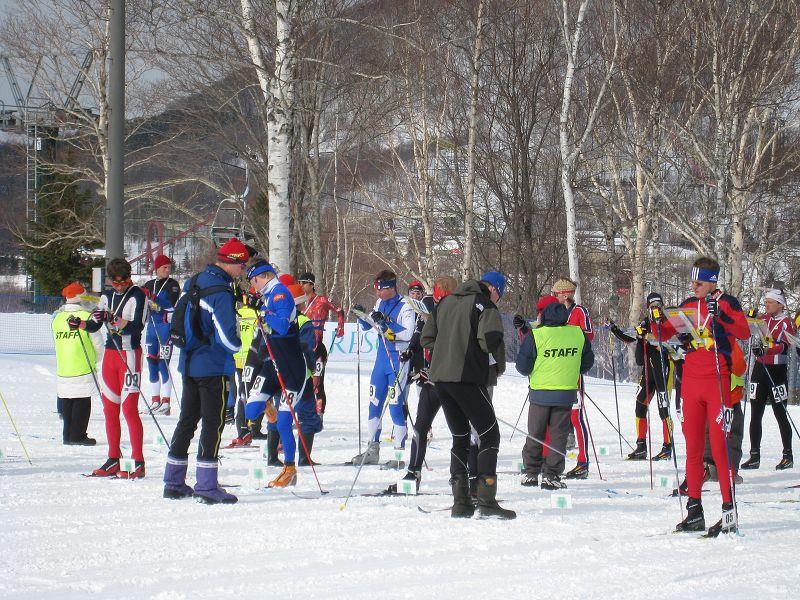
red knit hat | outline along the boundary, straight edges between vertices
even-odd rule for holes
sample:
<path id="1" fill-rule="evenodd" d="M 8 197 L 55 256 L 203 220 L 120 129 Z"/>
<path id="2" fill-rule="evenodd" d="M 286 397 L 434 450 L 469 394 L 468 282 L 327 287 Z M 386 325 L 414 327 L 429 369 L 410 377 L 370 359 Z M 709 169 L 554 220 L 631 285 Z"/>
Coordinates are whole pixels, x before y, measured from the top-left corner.
<path id="1" fill-rule="evenodd" d="M 295 278 L 291 274 L 285 273 L 286 274 L 281 274 L 278 278 L 280 282 L 284 285 L 288 287 L 292 285 L 296 284 Z"/>
<path id="2" fill-rule="evenodd" d="M 67 299 L 78 297 L 85 293 L 85 289 L 78 282 L 73 282 L 68 285 L 62 289 L 62 296 Z"/>
<path id="3" fill-rule="evenodd" d="M 294 283 L 287 286 L 295 301 L 295 305 L 305 303 L 306 299 L 305 293 L 304 293 L 301 285 Z"/>
<path id="4" fill-rule="evenodd" d="M 154 268 L 157 270 L 163 266 L 171 264 L 171 259 L 166 256 L 162 254 L 156 257 L 154 263 Z"/>
<path id="5" fill-rule="evenodd" d="M 221 262 L 231 264 L 245 264 L 249 258 L 249 253 L 246 247 L 241 241 L 234 237 L 220 247 L 218 251 L 217 259 Z"/>
<path id="6" fill-rule="evenodd" d="M 537 313 L 540 314 L 548 306 L 554 303 L 557 303 L 558 301 L 556 297 L 551 295 L 547 295 L 540 298 L 537 303 L 536 306 Z"/>

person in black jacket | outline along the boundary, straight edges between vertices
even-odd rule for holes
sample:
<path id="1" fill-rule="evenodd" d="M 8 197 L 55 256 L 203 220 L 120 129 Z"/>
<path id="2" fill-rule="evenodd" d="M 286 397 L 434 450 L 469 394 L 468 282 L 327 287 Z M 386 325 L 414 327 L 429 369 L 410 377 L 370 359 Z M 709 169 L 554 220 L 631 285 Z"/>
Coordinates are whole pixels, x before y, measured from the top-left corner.
<path id="1" fill-rule="evenodd" d="M 490 290 L 484 282 L 469 280 L 460 284 L 453 294 L 442 299 L 435 312 L 426 322 L 421 335 L 422 347 L 433 351 L 429 377 L 435 384 L 453 438 L 450 472 L 454 503 L 450 515 L 455 518 L 471 517 L 475 510 L 470 498 L 467 461 L 471 426 L 479 433 L 480 441 L 477 490 L 479 515 L 483 517 L 516 518 L 516 512 L 501 507 L 496 501 L 497 483 L 496 467 L 500 438 L 499 428 L 487 389 L 490 366 L 495 356 L 504 351 L 503 328 L 499 312 L 490 298 Z M 434 349 L 441 346 L 441 352 Z"/>

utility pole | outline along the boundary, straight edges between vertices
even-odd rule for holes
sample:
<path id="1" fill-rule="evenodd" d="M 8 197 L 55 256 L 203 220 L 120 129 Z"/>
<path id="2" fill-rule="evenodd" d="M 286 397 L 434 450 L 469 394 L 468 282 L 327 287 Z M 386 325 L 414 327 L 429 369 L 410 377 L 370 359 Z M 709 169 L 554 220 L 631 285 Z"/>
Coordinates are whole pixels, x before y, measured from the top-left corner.
<path id="1" fill-rule="evenodd" d="M 106 261 L 124 257 L 124 160 L 125 92 L 125 0 L 112 0 L 110 12 L 110 63 L 109 88 L 108 92 L 110 112 L 108 128 L 109 157 L 108 192 L 106 211 Z"/>

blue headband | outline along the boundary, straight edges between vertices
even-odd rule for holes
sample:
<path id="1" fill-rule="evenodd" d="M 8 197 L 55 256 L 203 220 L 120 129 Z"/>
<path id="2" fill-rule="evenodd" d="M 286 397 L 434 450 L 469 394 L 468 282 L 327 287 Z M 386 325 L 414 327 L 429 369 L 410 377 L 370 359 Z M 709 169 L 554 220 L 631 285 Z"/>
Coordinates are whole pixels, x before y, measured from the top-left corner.
<path id="1" fill-rule="evenodd" d="M 719 271 L 715 270 L 706 269 L 699 267 L 693 267 L 691 273 L 691 281 L 702 281 L 706 282 L 717 283 L 718 279 Z"/>
<path id="2" fill-rule="evenodd" d="M 247 278 L 248 280 L 259 275 L 269 272 L 275 273 L 274 269 L 271 264 L 267 263 L 262 263 L 251 266 L 247 273 Z"/>
<path id="3" fill-rule="evenodd" d="M 396 279 L 382 280 L 378 279 L 374 281 L 374 286 L 376 290 L 396 288 Z"/>

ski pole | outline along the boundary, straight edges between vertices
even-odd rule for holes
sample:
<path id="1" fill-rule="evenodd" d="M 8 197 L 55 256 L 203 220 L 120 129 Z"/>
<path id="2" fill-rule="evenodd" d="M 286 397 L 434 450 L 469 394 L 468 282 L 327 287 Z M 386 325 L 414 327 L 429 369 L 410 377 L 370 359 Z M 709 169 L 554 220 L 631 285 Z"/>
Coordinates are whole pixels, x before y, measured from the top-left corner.
<path id="1" fill-rule="evenodd" d="M 584 411 L 584 418 L 592 447 L 593 452 L 598 470 L 598 474 L 602 482 L 603 478 L 597 453 L 589 421 L 587 412 L 585 411 L 585 407 L 583 390 L 584 384 L 583 377 L 581 377 L 580 382 L 581 402 L 581 406 L 580 410 Z"/>
<path id="2" fill-rule="evenodd" d="M 725 439 L 726 459 L 730 484 L 731 498 L 737 525 L 738 523 L 738 511 L 736 503 L 736 489 L 735 478 L 733 471 L 728 440 L 732 422 L 728 424 L 725 418 L 726 410 L 722 380 L 716 329 L 717 321 L 716 316 L 711 313 L 711 331 L 714 350 L 716 373 L 717 377 L 722 414 L 722 420 L 723 434 Z M 711 294 L 706 295 L 706 303 L 711 299 Z"/>
<path id="3" fill-rule="evenodd" d="M 559 450 L 554 447 L 546 442 L 522 430 L 517 428 L 509 422 L 502 419 L 496 415 L 494 416 L 498 422 L 508 426 L 515 430 L 524 435 L 529 439 L 540 444 L 545 447 L 554 452 L 566 458 L 567 457 L 566 453 Z"/>
<path id="4" fill-rule="evenodd" d="M 784 409 L 786 416 L 799 439 L 800 437 L 800 433 L 791 417 L 789 412 L 783 400 L 779 401 L 775 393 L 776 386 L 773 378 L 771 374 L 767 368 L 766 369 L 767 365 L 762 363 L 762 367 L 768 378 L 770 382 L 774 402 L 781 405 Z"/>
<path id="5" fill-rule="evenodd" d="M 615 432 L 617 432 L 620 438 L 634 451 L 634 448 L 623 434 L 621 434 L 621 431 L 615 427 L 613 423 L 586 391 L 584 389 L 583 393 L 586 399 L 588 399 L 598 411 L 605 419 Z"/>
<path id="6" fill-rule="evenodd" d="M 340 510 L 344 510 L 346 507 L 352 495 L 353 490 L 363 467 L 367 456 L 368 451 L 362 452 L 362 458 L 355 476 L 344 502 L 340 507 Z M 381 423 L 389 403 L 388 396 L 384 401 L 384 402 L 379 419 L 379 423 Z M 399 376 L 403 369 L 400 369 L 396 374 L 393 386 L 396 390 L 399 383 Z"/>
<path id="7" fill-rule="evenodd" d="M 94 382 L 99 395 L 102 401 L 102 393 L 95 372 L 95 366 L 92 365 L 82 337 L 80 334 L 80 330 L 78 330 L 78 338 L 81 346 L 88 366 L 90 370 L 90 373 Z"/>
<path id="8" fill-rule="evenodd" d="M 0 394 L 0 398 L 2 401 L 10 421 L 25 454 L 27 460 L 32 467 L 33 465 L 30 456 L 19 431 L 14 420 L 8 405 L 1 391 Z"/>
<path id="9" fill-rule="evenodd" d="M 670 443 L 676 478 L 676 486 L 679 491 L 678 495 L 681 517 L 682 522 L 684 519 L 684 515 L 682 499 L 680 492 L 680 485 L 679 468 L 677 462 L 677 454 L 674 439 L 674 428 L 669 409 L 669 401 L 667 397 L 664 400 L 668 430 L 670 437 Z M 654 313 L 657 333 L 657 339 L 659 346 L 659 356 L 661 365 L 662 381 L 664 386 L 665 394 L 667 387 L 667 370 L 664 357 L 664 350 L 661 344 L 663 339 L 661 328 L 661 323 L 659 319 L 660 310 L 657 306 L 653 308 Z"/>
<path id="10" fill-rule="evenodd" d="M 361 417 L 361 385 L 360 352 L 362 335 L 360 325 L 356 322 L 357 332 L 357 399 L 358 421 L 359 454 L 362 454 L 362 440 Z"/>
<path id="11" fill-rule="evenodd" d="M 136 386 L 139 394 L 146 406 L 150 415 L 162 437 L 169 451 L 171 449 L 171 445 L 153 412 L 151 406 L 142 393 L 137 375 L 133 373 L 128 365 L 124 353 L 111 330 L 107 322 L 105 324 L 108 335 L 120 357 L 121 361 L 125 366 L 127 372 Z"/>
<path id="12" fill-rule="evenodd" d="M 262 332 L 267 350 L 274 367 L 278 381 L 295 425 L 297 428 L 299 438 L 304 450 L 321 495 L 329 492 L 323 490 L 307 445 L 301 430 L 299 421 L 293 406 L 292 400 L 289 395 L 281 374 L 261 317 L 259 315 L 258 324 Z M 307 378 L 303 385 L 297 396 L 302 396 L 307 384 Z M 308 372 L 308 365 L 306 364 L 305 355 L 303 355 L 303 362 Z"/>
<path id="13" fill-rule="evenodd" d="M 527 395 L 523 402 L 520 412 L 513 428 L 511 434 L 509 438 L 509 443 L 513 438 L 514 434 L 517 430 L 522 415 L 524 411 L 524 409 L 528 402 Z"/>
<path id="14" fill-rule="evenodd" d="M 619 441 L 620 458 L 623 459 L 622 439 L 619 406 L 617 386 L 616 378 L 615 357 L 613 339 L 613 335 L 609 334 L 609 342 L 611 359 L 612 373 L 617 421 L 617 429 Z"/>
<path id="15" fill-rule="evenodd" d="M 652 440 L 649 413 L 651 398 L 651 393 L 649 380 L 650 362 L 647 351 L 648 350 L 646 337 L 642 336 L 644 364 L 644 373 L 645 387 L 646 411 L 645 415 L 647 422 L 648 448 L 648 457 L 651 487 L 651 491 L 654 490 L 654 481 L 652 459 Z M 638 439 L 638 431 L 637 436 Z"/>

